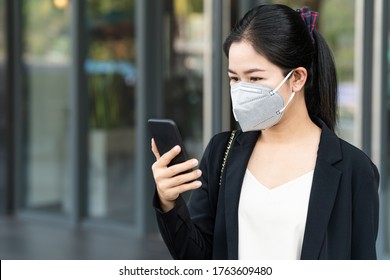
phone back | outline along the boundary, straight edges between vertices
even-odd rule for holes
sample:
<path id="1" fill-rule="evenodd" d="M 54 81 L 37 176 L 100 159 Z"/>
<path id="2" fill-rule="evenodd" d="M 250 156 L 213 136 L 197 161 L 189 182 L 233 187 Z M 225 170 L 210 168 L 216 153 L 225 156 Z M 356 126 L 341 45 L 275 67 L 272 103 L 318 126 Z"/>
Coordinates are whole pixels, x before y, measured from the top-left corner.
<path id="1" fill-rule="evenodd" d="M 168 166 L 183 162 L 187 160 L 187 156 L 183 142 L 179 131 L 174 121 L 169 119 L 149 119 L 148 122 L 151 133 L 155 141 L 158 150 L 161 156 L 173 148 L 174 146 L 178 145 L 182 148 L 180 154 L 173 159 Z"/>

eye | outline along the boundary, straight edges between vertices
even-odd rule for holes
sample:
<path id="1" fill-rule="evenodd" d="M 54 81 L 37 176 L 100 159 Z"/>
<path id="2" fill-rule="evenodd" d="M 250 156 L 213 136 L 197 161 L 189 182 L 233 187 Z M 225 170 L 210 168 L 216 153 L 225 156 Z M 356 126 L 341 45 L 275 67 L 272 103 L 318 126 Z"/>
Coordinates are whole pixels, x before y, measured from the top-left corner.
<path id="1" fill-rule="evenodd" d="M 257 82 L 263 80 L 263 78 L 257 77 L 250 77 L 250 81 L 253 82 Z"/>
<path id="2" fill-rule="evenodd" d="M 239 82 L 239 78 L 235 76 L 229 76 L 230 85 L 231 84 Z"/>

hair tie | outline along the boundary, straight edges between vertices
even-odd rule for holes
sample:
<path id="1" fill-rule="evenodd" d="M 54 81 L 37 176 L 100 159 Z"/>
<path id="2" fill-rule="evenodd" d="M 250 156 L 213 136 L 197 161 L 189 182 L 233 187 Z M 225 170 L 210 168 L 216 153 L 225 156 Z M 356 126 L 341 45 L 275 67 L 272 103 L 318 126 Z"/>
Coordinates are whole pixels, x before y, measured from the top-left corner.
<path id="1" fill-rule="evenodd" d="M 312 11 L 306 6 L 297 10 L 297 12 L 299 12 L 307 27 L 312 40 L 313 45 L 315 42 L 313 34 L 313 32 L 315 28 L 317 22 L 318 12 Z"/>

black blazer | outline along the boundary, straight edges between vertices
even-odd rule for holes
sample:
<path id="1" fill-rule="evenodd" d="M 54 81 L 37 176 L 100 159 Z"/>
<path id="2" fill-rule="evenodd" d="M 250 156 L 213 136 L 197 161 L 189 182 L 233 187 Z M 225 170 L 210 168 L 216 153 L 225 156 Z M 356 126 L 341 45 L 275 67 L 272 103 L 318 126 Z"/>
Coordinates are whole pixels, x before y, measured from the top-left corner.
<path id="1" fill-rule="evenodd" d="M 379 200 L 378 196 L 379 176 L 377 168 L 363 152 L 337 137 L 320 119 L 315 121 L 322 130 L 310 197 L 301 255 L 301 259 L 377 259 L 375 246 L 378 230 Z M 241 187 L 249 159 L 260 132 L 244 132 L 239 131 L 232 146 L 223 175 L 221 188 L 218 183 L 223 156 L 230 133 L 228 132 L 218 134 L 212 138 L 206 149 L 200 164 L 202 172 L 202 187 L 192 192 L 188 206 L 182 197 L 178 198 L 174 209 L 164 214 L 159 209 L 159 201 L 155 193 L 154 202 L 158 225 L 163 238 L 171 254 L 174 259 L 238 259 L 238 209 Z"/>

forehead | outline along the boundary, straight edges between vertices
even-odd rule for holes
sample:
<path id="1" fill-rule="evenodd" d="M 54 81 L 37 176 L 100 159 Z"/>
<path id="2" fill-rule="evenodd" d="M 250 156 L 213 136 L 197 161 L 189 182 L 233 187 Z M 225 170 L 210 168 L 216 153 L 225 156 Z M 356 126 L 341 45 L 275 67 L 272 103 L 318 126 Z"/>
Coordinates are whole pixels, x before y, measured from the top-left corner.
<path id="1" fill-rule="evenodd" d="M 233 70 L 238 71 L 244 70 L 250 68 L 260 68 L 265 70 L 267 69 L 277 67 L 271 63 L 266 57 L 260 54 L 253 48 L 251 44 L 245 41 L 236 42 L 231 45 L 229 51 L 228 64 L 229 62 L 229 69 Z"/>

